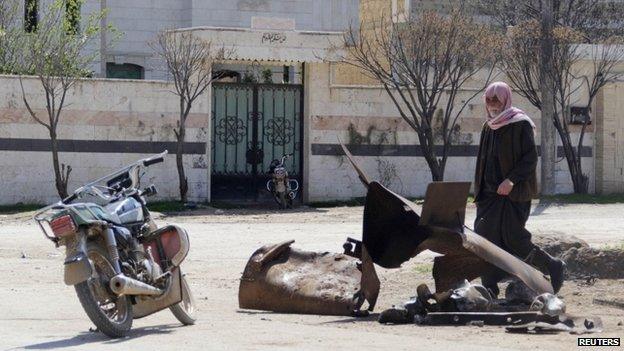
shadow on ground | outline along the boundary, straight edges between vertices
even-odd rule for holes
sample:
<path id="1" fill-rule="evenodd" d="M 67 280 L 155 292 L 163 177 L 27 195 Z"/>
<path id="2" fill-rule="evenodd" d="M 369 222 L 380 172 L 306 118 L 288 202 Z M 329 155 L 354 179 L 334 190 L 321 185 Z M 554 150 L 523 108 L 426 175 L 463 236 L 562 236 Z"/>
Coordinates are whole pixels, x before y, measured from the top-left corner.
<path id="1" fill-rule="evenodd" d="M 546 210 L 550 207 L 554 205 L 553 202 L 541 199 L 540 199 L 538 203 L 533 209 L 530 215 L 533 216 L 538 216 L 540 215 Z"/>
<path id="2" fill-rule="evenodd" d="M 167 324 L 163 325 L 135 328 L 131 329 L 126 337 L 116 339 L 112 339 L 101 333 L 97 332 L 83 332 L 73 337 L 23 346 L 16 349 L 41 350 L 54 349 L 64 347 L 73 347 L 91 344 L 92 343 L 101 343 L 113 345 L 117 344 L 121 344 L 126 341 L 152 334 L 168 334 L 173 332 L 174 330 L 184 326 L 177 324 Z"/>
<path id="3" fill-rule="evenodd" d="M 365 317 L 350 317 L 342 319 L 324 322 L 320 324 L 345 324 L 361 322 L 366 322 L 368 323 L 373 322 L 377 322 L 379 318 L 379 313 L 372 313 Z"/>

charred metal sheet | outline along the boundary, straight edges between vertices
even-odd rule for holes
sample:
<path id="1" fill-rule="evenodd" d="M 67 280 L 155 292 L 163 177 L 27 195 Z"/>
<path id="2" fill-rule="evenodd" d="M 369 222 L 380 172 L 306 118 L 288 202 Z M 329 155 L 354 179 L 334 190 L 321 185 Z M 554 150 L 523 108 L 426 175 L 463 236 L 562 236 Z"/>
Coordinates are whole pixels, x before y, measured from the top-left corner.
<path id="1" fill-rule="evenodd" d="M 551 321 L 538 320 L 526 323 L 517 323 L 506 328 L 509 332 L 522 333 L 537 333 L 570 332 L 568 333 L 575 334 L 598 333 L 603 331 L 603 325 L 602 320 L 598 317 L 593 317 L 589 318 L 583 317 L 578 317 L 567 315 L 561 315 L 557 317 L 551 317 L 541 314 L 540 315 L 546 318 L 556 319 Z"/>
<path id="2" fill-rule="evenodd" d="M 365 248 L 362 248 L 361 261 L 346 254 L 309 252 L 291 248 L 293 240 L 274 245 L 267 245 L 255 251 L 246 265 L 239 287 L 239 308 L 265 310 L 286 313 L 296 313 L 334 315 L 357 315 L 365 302 L 368 301 L 368 310 L 372 312 L 378 296 L 380 285 L 373 263 Z"/>
<path id="3" fill-rule="evenodd" d="M 416 320 L 418 324 L 429 325 L 466 325 L 472 322 L 478 321 L 482 321 L 484 325 L 503 326 L 508 326 L 518 324 L 523 325 L 546 319 L 554 323 L 558 322 L 558 318 L 546 317 L 538 312 L 432 312 Z"/>
<path id="4" fill-rule="evenodd" d="M 492 264 L 517 277 L 533 290 L 539 293 L 552 293 L 552 286 L 539 271 L 470 230 L 460 231 L 433 225 L 422 225 L 415 209 L 416 205 L 392 192 L 377 182 L 370 182 L 364 211 L 363 244 L 368 250 L 374 262 L 385 268 L 395 268 L 426 249 L 444 255 L 434 260 L 433 273 L 437 291 L 445 291 L 465 279 L 472 280 L 493 269 Z M 442 187 L 444 183 L 436 183 L 434 187 Z M 426 198 L 423 208 L 427 207 L 428 198 Z"/>
<path id="5" fill-rule="evenodd" d="M 588 318 L 584 317 L 577 317 L 564 314 L 554 316 L 543 313 L 540 311 L 520 311 L 518 312 L 431 312 L 415 316 L 414 320 L 417 324 L 435 326 L 487 325 L 494 326 L 506 326 L 508 331 L 519 333 L 541 333 L 568 332 L 574 334 L 594 333 L 603 331 L 602 319 L 595 317 Z"/>
<path id="6" fill-rule="evenodd" d="M 530 288 L 540 294 L 553 292 L 550 282 L 537 270 L 470 230 L 464 227 L 465 206 L 470 183 L 457 183 L 435 182 L 429 185 L 422 212 L 423 218 L 418 215 L 418 205 L 389 190 L 379 183 L 370 180 L 356 163 L 344 144 L 343 149 L 364 184 L 368 189 L 364 211 L 363 236 L 362 244 L 368 251 L 374 263 L 386 268 L 396 268 L 421 252 L 429 250 L 445 255 L 434 260 L 433 274 L 437 291 L 446 291 L 465 279 L 472 280 L 497 267 L 520 279 Z"/>
<path id="7" fill-rule="evenodd" d="M 419 225 L 428 225 L 442 227 L 459 231 L 463 231 L 465 217 L 466 201 L 471 185 L 469 182 L 431 182 L 427 188 L 425 198 L 426 200 L 422 208 Z"/>

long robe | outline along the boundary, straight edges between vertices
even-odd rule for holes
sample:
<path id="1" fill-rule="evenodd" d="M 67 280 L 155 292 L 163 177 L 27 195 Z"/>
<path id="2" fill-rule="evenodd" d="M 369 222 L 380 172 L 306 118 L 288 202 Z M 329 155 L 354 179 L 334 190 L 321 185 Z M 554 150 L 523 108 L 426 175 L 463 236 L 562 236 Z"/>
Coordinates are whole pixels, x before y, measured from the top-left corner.
<path id="1" fill-rule="evenodd" d="M 474 227 L 476 232 L 503 249 L 513 254 L 521 259 L 525 259 L 535 247 L 531 240 L 531 233 L 524 228 L 530 213 L 531 201 L 512 201 L 508 196 L 498 195 L 497 190 L 499 186 L 509 175 L 504 175 L 501 170 L 499 158 L 502 152 L 512 152 L 507 150 L 500 150 L 500 134 L 510 125 L 496 130 L 485 128 L 483 132 L 482 145 L 485 149 L 484 158 L 485 162 L 483 175 L 479 193 L 476 198 L 477 212 Z M 532 128 L 528 123 L 520 122 L 524 124 L 522 136 L 522 145 L 530 144 L 534 145 Z M 514 173 L 528 176 L 531 172 L 535 172 L 535 164 L 521 165 L 524 169 L 515 169 Z M 502 273 L 491 277 L 482 277 L 483 283 L 494 290 L 492 286 L 502 278 Z"/>

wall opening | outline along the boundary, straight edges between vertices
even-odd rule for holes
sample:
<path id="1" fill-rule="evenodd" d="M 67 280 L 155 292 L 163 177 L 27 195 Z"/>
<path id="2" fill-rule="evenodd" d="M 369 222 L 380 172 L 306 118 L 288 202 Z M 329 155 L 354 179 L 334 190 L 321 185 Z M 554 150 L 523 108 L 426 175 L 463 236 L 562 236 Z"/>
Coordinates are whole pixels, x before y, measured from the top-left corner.
<path id="1" fill-rule="evenodd" d="M 144 79 L 144 67 L 138 65 L 127 63 L 122 64 L 118 64 L 110 62 L 106 62 L 106 77 L 116 79 Z"/>
<path id="2" fill-rule="evenodd" d="M 35 32 L 38 24 L 38 0 L 25 0 L 24 5 L 24 30 L 29 33 Z"/>

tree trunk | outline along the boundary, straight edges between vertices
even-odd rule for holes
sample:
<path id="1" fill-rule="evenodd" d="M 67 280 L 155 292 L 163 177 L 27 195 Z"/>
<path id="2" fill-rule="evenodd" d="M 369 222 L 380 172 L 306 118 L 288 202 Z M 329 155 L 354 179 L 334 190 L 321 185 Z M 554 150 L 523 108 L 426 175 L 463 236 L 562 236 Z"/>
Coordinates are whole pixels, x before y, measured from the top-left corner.
<path id="1" fill-rule="evenodd" d="M 562 140 L 563 147 L 571 178 L 573 185 L 574 193 L 580 194 L 584 194 L 588 193 L 588 175 L 583 174 L 582 165 L 579 159 L 581 158 L 576 155 L 580 156 L 581 150 L 575 150 L 568 135 L 562 135 L 563 131 L 558 130 L 559 134 Z"/>
<path id="2" fill-rule="evenodd" d="M 432 148 L 422 148 L 422 150 L 425 154 L 425 160 L 427 161 L 432 177 L 432 181 L 444 181 L 445 163 L 439 162 Z"/>
<path id="3" fill-rule="evenodd" d="M 445 164 L 438 161 L 435 151 L 435 144 L 433 141 L 433 136 L 421 130 L 422 131 L 417 131 L 421 150 L 430 170 L 432 178 L 432 181 L 443 181 L 444 179 Z"/>
<path id="4" fill-rule="evenodd" d="M 429 164 L 432 177 L 432 181 L 443 181 L 444 179 L 444 175 L 445 169 L 444 165 L 443 165 L 436 162 L 433 164 Z"/>
<path id="5" fill-rule="evenodd" d="M 181 123 L 177 137 L 178 138 L 177 142 L 176 163 L 178 172 L 179 180 L 180 201 L 183 203 L 187 202 L 188 183 L 185 174 L 183 162 L 184 147 L 185 131 L 185 126 Z"/>
<path id="6" fill-rule="evenodd" d="M 540 141 L 541 159 L 541 193 L 551 195 L 555 193 L 555 171 L 556 149 L 556 136 L 553 120 L 556 118 L 554 110 L 554 85 L 553 78 L 551 74 L 553 68 L 552 65 L 553 39 L 552 35 L 553 19 L 553 4 L 552 0 L 542 0 L 542 12 L 541 25 L 542 33 L 541 37 L 540 62 L 540 80 L 541 102 L 541 137 Z"/>
<path id="7" fill-rule="evenodd" d="M 58 144 L 56 132 L 51 129 L 50 134 L 52 149 L 52 154 L 53 166 L 55 177 L 55 184 L 57 192 L 61 199 L 67 198 L 68 194 L 67 189 L 67 185 L 69 178 L 69 171 L 66 176 L 64 176 L 60 166 L 58 155 Z"/>

